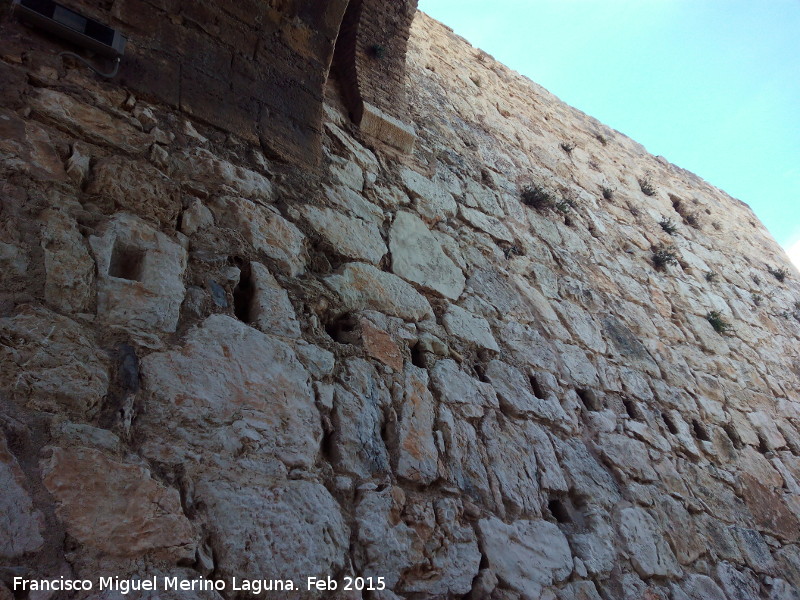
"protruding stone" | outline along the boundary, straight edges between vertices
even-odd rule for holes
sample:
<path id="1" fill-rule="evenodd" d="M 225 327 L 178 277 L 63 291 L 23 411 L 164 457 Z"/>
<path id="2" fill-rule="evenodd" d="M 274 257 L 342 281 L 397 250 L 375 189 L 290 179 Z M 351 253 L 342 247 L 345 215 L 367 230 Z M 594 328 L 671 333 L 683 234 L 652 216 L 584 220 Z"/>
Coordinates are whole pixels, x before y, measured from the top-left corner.
<path id="1" fill-rule="evenodd" d="M 25 477 L 16 459 L 8 449 L 5 438 L 0 430 L 0 488 L 3 492 L 0 496 L 0 512 L 3 516 L 0 520 L 0 557 L 10 560 L 38 551 L 44 543 L 42 535 L 44 528 L 44 518 L 40 511 L 35 508 L 26 487 Z"/>
<path id="2" fill-rule="evenodd" d="M 174 489 L 165 487 L 152 478 L 148 470 L 143 467 L 111 458 L 99 451 L 87 448 L 52 448 L 50 457 L 43 460 L 41 465 L 44 484 L 57 501 L 57 512 L 71 536 L 81 543 L 113 556 L 133 557 L 148 553 L 155 553 L 176 560 L 194 559 L 196 542 L 193 528 L 182 511 L 179 493 Z"/>
<path id="3" fill-rule="evenodd" d="M 406 479 L 424 485 L 432 483 L 438 477 L 438 455 L 433 430 L 435 419 L 434 399 L 427 387 L 428 381 L 427 371 L 407 364 L 401 405 L 398 417 L 396 439 L 396 446 L 393 450 L 397 475 Z"/>
<path id="4" fill-rule="evenodd" d="M 443 317 L 443 324 L 448 333 L 468 343 L 474 344 L 481 348 L 488 349 L 497 352 L 501 351 L 492 333 L 490 325 L 484 318 L 474 314 L 456 305 L 450 305 Z"/>
<path id="5" fill-rule="evenodd" d="M 181 246 L 137 217 L 123 213 L 116 216 L 102 227 L 97 236 L 91 236 L 90 242 L 97 264 L 97 313 L 106 323 L 136 330 L 155 330 L 169 332 L 176 331 L 181 305 L 185 291 L 182 278 L 187 262 L 187 253 Z"/>
<path id="6" fill-rule="evenodd" d="M 360 263 L 349 263 L 338 273 L 327 277 L 324 282 L 341 297 L 345 306 L 351 310 L 369 309 L 379 311 L 408 320 L 417 321 L 433 316 L 433 312 L 426 298 L 417 292 L 412 286 L 396 276 L 382 271 L 371 265 Z"/>
<path id="7" fill-rule="evenodd" d="M 392 255 L 392 269 L 394 273 L 422 287 L 436 292 L 447 298 L 454 300 L 458 298 L 464 290 L 465 280 L 463 273 L 444 252 L 440 244 L 422 220 L 410 213 L 401 210 L 396 216 L 390 234 L 390 248 Z"/>
<path id="8" fill-rule="evenodd" d="M 42 232 L 42 245 L 44 256 L 46 278 L 45 285 L 45 300 L 59 310 L 77 313 L 86 311 L 91 304 L 94 291 L 95 264 L 90 255 L 83 237 L 78 230 L 77 223 L 61 211 L 47 210 L 42 215 L 44 226 Z"/>
<path id="9" fill-rule="evenodd" d="M 320 232 L 331 245 L 336 252 L 347 258 L 375 264 L 379 263 L 388 250 L 376 225 L 372 222 L 350 217 L 326 207 L 318 207 L 310 205 L 303 205 L 300 210 L 313 228 Z"/>

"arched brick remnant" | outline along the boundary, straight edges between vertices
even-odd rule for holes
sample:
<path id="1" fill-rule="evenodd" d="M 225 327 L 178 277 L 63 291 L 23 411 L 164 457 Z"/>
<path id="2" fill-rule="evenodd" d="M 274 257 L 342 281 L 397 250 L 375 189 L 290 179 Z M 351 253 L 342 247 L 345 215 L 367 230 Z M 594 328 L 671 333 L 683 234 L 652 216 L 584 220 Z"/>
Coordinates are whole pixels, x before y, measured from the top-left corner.
<path id="1" fill-rule="evenodd" d="M 405 90 L 405 73 L 407 45 L 411 24 L 416 13 L 417 0 L 351 0 L 347 8 L 336 45 L 334 60 L 334 69 L 341 86 L 344 99 L 353 120 L 361 126 L 362 132 L 406 151 L 412 148 L 415 136 L 409 121 Z"/>

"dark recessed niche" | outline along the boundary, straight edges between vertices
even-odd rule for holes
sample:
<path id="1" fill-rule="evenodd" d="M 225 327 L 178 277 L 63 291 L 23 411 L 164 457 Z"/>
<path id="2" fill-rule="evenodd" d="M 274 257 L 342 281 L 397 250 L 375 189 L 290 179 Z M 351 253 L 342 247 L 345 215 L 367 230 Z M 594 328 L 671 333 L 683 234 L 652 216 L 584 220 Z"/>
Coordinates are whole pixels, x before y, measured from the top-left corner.
<path id="1" fill-rule="evenodd" d="M 561 499 L 555 498 L 548 503 L 548 510 L 557 522 L 563 524 L 572 523 L 572 519 L 566 505 Z"/>
<path id="2" fill-rule="evenodd" d="M 603 409 L 602 403 L 594 392 L 590 390 L 578 389 L 576 392 L 587 410 L 595 412 L 604 410 Z"/>
<path id="3" fill-rule="evenodd" d="M 666 413 L 662 413 L 662 418 L 667 428 L 671 434 L 676 435 L 678 434 L 678 429 L 676 423 L 670 415 Z"/>
<path id="4" fill-rule="evenodd" d="M 623 398 L 623 404 L 625 408 L 626 412 L 631 419 L 639 421 L 643 421 L 644 419 L 642 414 L 639 408 L 634 400 L 629 398 Z"/>
<path id="5" fill-rule="evenodd" d="M 707 430 L 703 424 L 696 420 L 693 420 L 692 424 L 693 426 L 695 437 L 701 441 L 710 442 L 711 440 Z"/>
<path id="6" fill-rule="evenodd" d="M 145 255 L 145 251 L 134 246 L 116 240 L 113 247 L 108 272 L 108 276 L 133 281 L 142 281 L 143 267 Z"/>

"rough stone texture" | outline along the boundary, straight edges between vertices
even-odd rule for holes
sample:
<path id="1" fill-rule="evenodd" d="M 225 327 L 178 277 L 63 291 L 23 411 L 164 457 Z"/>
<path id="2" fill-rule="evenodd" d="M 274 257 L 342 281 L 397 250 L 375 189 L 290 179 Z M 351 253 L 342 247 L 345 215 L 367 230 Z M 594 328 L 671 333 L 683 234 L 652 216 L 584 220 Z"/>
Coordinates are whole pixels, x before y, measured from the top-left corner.
<path id="1" fill-rule="evenodd" d="M 110 379 L 106 361 L 85 330 L 75 322 L 41 308 L 23 306 L 14 316 L 0 319 L 0 362 L 4 366 L 0 372 L 0 382 L 3 392 L 9 398 L 37 409 L 58 413 L 63 412 L 81 418 L 97 409 L 108 389 Z"/>
<path id="2" fill-rule="evenodd" d="M 9 452 L 4 435 L 0 434 L 0 485 L 4 493 L 0 496 L 0 512 L 3 516 L 0 520 L 0 556 L 8 560 L 38 551 L 45 544 L 42 535 L 44 524 L 44 518 L 40 511 L 34 508 L 31 498 L 26 488 L 25 477 L 15 457 Z"/>
<path id="3" fill-rule="evenodd" d="M 142 361 L 144 388 L 152 400 L 145 418 L 150 423 L 172 423 L 174 433 L 167 440 L 153 436 L 145 442 L 149 454 L 171 462 L 198 455 L 200 451 L 224 452 L 232 456 L 251 448 L 262 456 L 272 456 L 291 466 L 308 466 L 314 462 L 321 434 L 320 425 L 308 374 L 287 344 L 223 315 L 214 315 L 190 331 L 183 346 L 175 350 L 151 354 Z"/>
<path id="4" fill-rule="evenodd" d="M 139 330 L 153 329 L 168 332 L 175 331 L 185 291 L 182 279 L 187 261 L 187 255 L 184 249 L 161 232 L 154 229 L 137 217 L 127 214 L 118 214 L 100 230 L 99 236 L 93 236 L 89 239 L 97 265 L 97 315 L 110 325 Z"/>
<path id="5" fill-rule="evenodd" d="M 398 275 L 426 289 L 432 290 L 452 300 L 458 299 L 464 289 L 465 279 L 460 269 L 444 252 L 439 242 L 420 218 L 410 213 L 402 211 L 397 214 L 391 228 L 389 248 L 392 254 L 392 270 Z"/>
<path id="6" fill-rule="evenodd" d="M 501 583 L 514 590 L 530 597 L 539 597 L 543 588 L 567 578 L 573 570 L 573 561 L 567 540 L 554 524 L 544 521 L 516 521 L 511 524 L 506 524 L 495 518 L 479 520 L 478 529 L 482 552 L 486 556 L 489 567 L 494 571 Z"/>
<path id="7" fill-rule="evenodd" d="M 791 599 L 800 591 L 800 382 L 798 370 L 800 276 L 747 206 L 559 100 L 419 13 L 405 55 L 405 35 L 413 2 L 157 2 L 138 0 L 92 3 L 76 0 L 69 4 L 123 31 L 130 40 L 118 79 L 102 80 L 56 52 L 61 43 L 0 17 L 0 126 L 0 431 L 0 476 L 6 487 L 0 520 L 0 551 L 15 573 L 142 576 L 175 572 L 186 578 L 363 574 L 386 579 L 389 589 L 360 594 L 378 600 L 596 600 Z M 530 183 L 576 201 L 569 215 L 524 205 L 520 191 Z M 675 244 L 680 264 L 655 270 L 651 252 L 658 244 Z M 704 317 L 717 309 L 735 328 L 719 336 Z M 365 104 L 359 130 L 347 108 L 353 91 Z M 657 224 L 665 215 L 678 225 L 670 237 Z M 637 182 L 651 177 L 657 193 L 646 197 Z M 122 514 L 127 527 L 115 530 L 109 514 Z M 326 84 L 336 34 L 338 59 Z M 379 60 L 372 46 L 385 40 L 387 54 Z M 786 268 L 784 282 L 769 272 Z"/>
<path id="8" fill-rule="evenodd" d="M 377 264 L 387 252 L 387 248 L 375 223 L 366 222 L 356 218 L 352 218 L 331 209 L 306 205 L 300 209 L 313 228 L 319 231 L 337 252 L 350 259 Z"/>
<path id="9" fill-rule="evenodd" d="M 383 272 L 371 265 L 360 263 L 348 263 L 341 272 L 325 278 L 325 283 L 341 297 L 345 306 L 352 310 L 357 310 L 366 308 L 383 311 L 390 315 L 416 321 L 432 316 L 432 310 L 427 299 L 416 291 L 412 286 L 392 274 Z"/>
<path id="10" fill-rule="evenodd" d="M 232 474 L 204 478 L 197 486 L 197 499 L 203 502 L 211 530 L 211 545 L 218 568 L 227 578 L 252 579 L 298 579 L 301 573 L 334 573 L 343 566 L 350 533 L 336 502 L 322 485 L 307 481 L 288 481 L 256 486 L 242 486 L 242 481 L 230 478 Z M 267 594 L 269 598 L 285 598 L 284 594 Z"/>
<path id="11" fill-rule="evenodd" d="M 175 489 L 165 487 L 153 479 L 145 467 L 112 459 L 97 450 L 86 448 L 52 448 L 50 457 L 43 460 L 41 466 L 44 484 L 56 500 L 57 513 L 69 532 L 78 542 L 114 556 L 135 556 L 149 552 L 160 553 L 176 560 L 194 557 L 196 541 L 194 531 L 182 511 L 179 494 Z"/>

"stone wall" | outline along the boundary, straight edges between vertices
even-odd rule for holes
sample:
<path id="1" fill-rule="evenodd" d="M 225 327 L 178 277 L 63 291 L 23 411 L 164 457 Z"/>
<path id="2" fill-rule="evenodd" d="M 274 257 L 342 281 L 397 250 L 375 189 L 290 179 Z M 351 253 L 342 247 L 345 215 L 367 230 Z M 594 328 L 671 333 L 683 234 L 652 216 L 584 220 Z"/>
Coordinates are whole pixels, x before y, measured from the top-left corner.
<path id="1" fill-rule="evenodd" d="M 800 587 L 800 371 L 800 275 L 747 206 L 565 104 L 419 13 L 408 48 L 408 92 L 418 138 L 414 154 L 399 158 L 352 125 L 332 89 L 324 107 L 322 167 L 314 172 L 267 157 L 254 139 L 117 81 L 100 80 L 3 24 L 0 101 L 0 510 L 0 598 L 56 599 L 58 595 L 11 593 L 12 577 L 168 576 L 226 580 L 230 599 L 231 578 L 292 578 L 305 588 L 305 576 L 383 576 L 389 589 L 362 593 L 267 593 L 266 597 L 670 600 L 796 598 Z M 162 598 L 221 597 L 217 592 L 160 592 Z M 657 267 L 655 250 L 671 247 L 676 261 Z M 731 326 L 719 334 L 707 318 L 712 311 Z M 81 598 L 118 597 L 95 590 Z M 264 5 L 279 12 L 291 3 Z"/>

